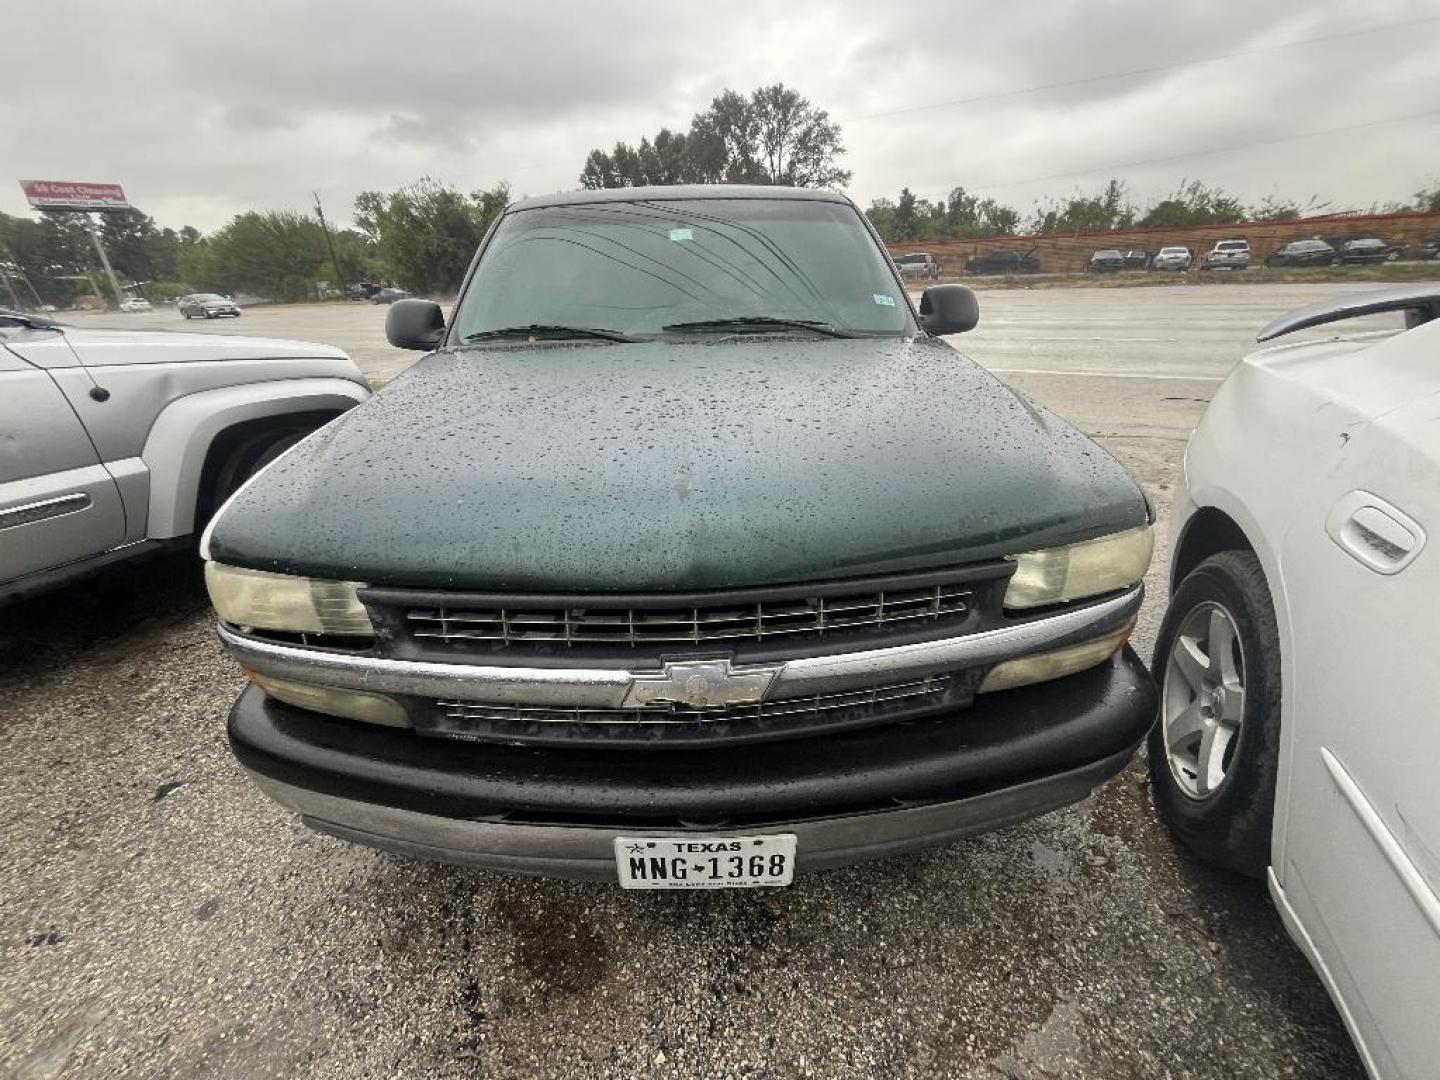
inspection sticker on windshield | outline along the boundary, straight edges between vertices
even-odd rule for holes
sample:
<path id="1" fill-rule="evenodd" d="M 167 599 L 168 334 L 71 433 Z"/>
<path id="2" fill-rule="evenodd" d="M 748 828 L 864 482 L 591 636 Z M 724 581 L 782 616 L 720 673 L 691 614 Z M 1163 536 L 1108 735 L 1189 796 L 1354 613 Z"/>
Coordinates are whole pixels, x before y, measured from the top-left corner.
<path id="1" fill-rule="evenodd" d="M 669 230 L 668 235 L 669 240 L 674 241 L 694 241 L 693 229 L 685 227 L 677 227 Z"/>
<path id="2" fill-rule="evenodd" d="M 882 294 L 872 294 L 874 303 L 881 306 L 894 307 L 896 302 L 892 297 Z"/>
<path id="3" fill-rule="evenodd" d="M 762 836 L 734 837 L 618 837 L 613 841 L 619 883 L 625 889 L 712 889 L 786 886 L 792 883 L 797 840 L 796 834 L 773 834 Z"/>

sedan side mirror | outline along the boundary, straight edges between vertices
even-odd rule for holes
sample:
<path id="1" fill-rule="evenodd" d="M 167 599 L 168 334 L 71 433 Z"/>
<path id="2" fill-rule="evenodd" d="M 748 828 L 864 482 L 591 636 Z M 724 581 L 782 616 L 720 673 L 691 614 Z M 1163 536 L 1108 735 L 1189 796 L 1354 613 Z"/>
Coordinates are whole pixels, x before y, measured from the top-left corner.
<path id="1" fill-rule="evenodd" d="M 390 344 L 398 348 L 427 351 L 438 346 L 444 335 L 445 325 L 442 309 L 437 303 L 427 300 L 408 298 L 395 301 L 389 308 L 386 321 L 386 335 Z"/>
<path id="2" fill-rule="evenodd" d="M 925 330 L 933 335 L 957 334 L 969 331 L 978 324 L 979 314 L 977 297 L 970 288 L 956 284 L 947 284 L 926 288 L 922 294 L 919 310 L 921 323 Z"/>

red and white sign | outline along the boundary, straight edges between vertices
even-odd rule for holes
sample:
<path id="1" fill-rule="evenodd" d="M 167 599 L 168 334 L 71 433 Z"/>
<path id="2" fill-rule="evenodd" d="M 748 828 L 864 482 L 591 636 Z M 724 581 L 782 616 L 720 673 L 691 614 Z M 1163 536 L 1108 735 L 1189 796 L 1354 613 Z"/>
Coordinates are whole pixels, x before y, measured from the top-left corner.
<path id="1" fill-rule="evenodd" d="M 121 185 L 32 180 L 20 182 L 30 206 L 37 209 L 87 211 L 109 211 L 131 209 Z"/>

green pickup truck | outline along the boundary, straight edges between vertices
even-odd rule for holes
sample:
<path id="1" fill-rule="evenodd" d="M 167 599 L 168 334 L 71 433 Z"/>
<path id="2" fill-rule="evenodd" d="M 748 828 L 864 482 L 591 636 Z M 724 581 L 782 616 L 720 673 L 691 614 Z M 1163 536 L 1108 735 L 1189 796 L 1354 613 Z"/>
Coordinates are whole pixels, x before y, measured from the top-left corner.
<path id="1" fill-rule="evenodd" d="M 391 343 L 429 353 L 381 392 L 284 454 L 228 500 L 202 545 L 222 639 L 251 679 L 228 721 L 232 750 L 260 787 L 319 831 L 391 850 L 504 870 L 612 880 L 637 889 L 788 885 L 794 872 L 894 854 L 1017 821 L 1080 799 L 1128 762 L 1156 714 L 1152 680 L 1128 646 L 1152 546 L 1152 507 L 1126 470 L 1077 430 L 998 381 L 941 339 L 977 324 L 976 296 L 957 284 L 929 287 L 915 306 L 865 217 L 843 195 L 767 187 L 678 187 L 571 193 L 511 205 L 483 241 L 449 319 L 430 301 L 398 300 L 386 323 Z"/>

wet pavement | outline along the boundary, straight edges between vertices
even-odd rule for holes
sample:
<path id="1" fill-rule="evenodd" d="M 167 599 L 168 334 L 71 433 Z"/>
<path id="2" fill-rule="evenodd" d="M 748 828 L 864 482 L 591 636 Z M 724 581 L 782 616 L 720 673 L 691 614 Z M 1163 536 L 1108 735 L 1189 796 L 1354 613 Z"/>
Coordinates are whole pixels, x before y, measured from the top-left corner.
<path id="1" fill-rule="evenodd" d="M 626 893 L 609 886 L 512 878 L 387 856 L 312 834 L 249 787 L 224 745 L 223 716 L 243 680 L 215 643 L 197 566 L 176 556 L 0 612 L 0 851 L 0 1076 L 39 1077 L 639 1076 L 1073 1078 L 1361 1077 L 1361 1069 L 1334 1010 L 1257 884 L 1206 869 L 1178 851 L 1155 820 L 1138 762 L 1084 803 L 1032 822 L 914 857 L 802 877 L 790 890 L 730 893 Z M 1085 290 L 985 292 L 981 329 L 956 343 L 1097 437 L 1140 477 L 1165 514 L 1187 431 L 1256 326 L 1285 307 L 1312 299 L 1304 287 L 1222 287 L 1234 311 L 1191 296 L 1195 289 L 1104 290 L 1106 309 Z M 378 337 L 384 311 L 365 304 L 247 312 L 245 332 L 335 341 L 380 375 L 405 362 Z M 1136 643 L 1147 657 L 1164 598 L 1165 546 L 1160 547 Z"/>

